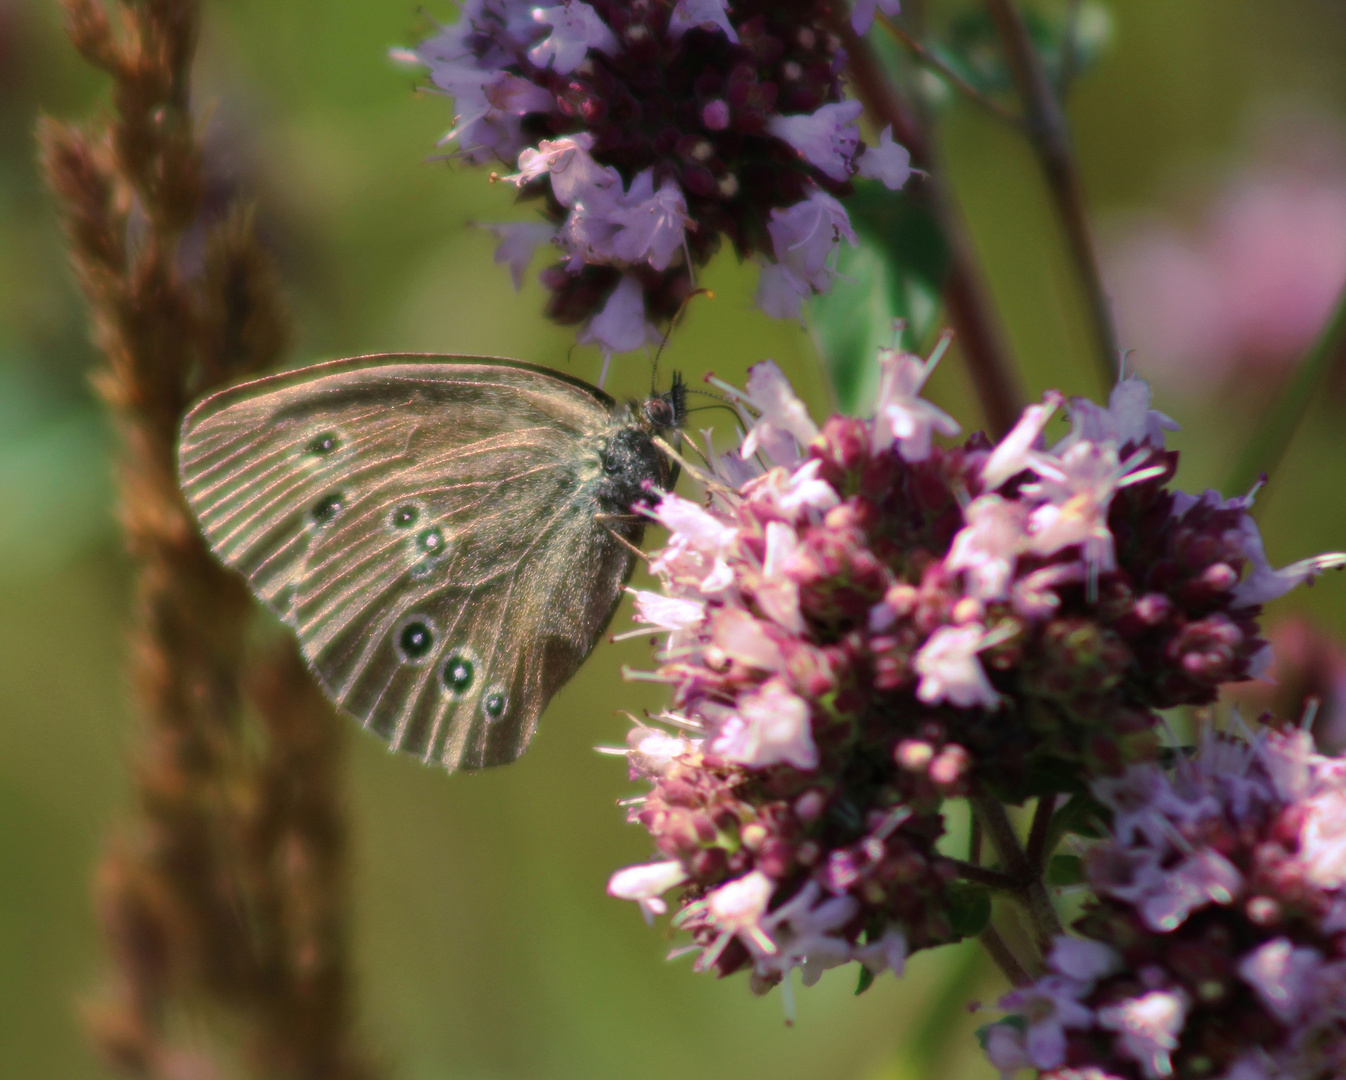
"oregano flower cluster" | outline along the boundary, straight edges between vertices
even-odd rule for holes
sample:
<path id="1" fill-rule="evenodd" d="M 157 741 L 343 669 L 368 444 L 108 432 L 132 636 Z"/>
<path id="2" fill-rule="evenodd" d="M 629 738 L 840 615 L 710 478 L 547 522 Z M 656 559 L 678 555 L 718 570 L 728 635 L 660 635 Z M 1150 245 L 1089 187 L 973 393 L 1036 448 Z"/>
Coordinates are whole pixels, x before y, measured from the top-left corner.
<path id="1" fill-rule="evenodd" d="M 1258 675 L 1270 658 L 1259 628 L 1262 605 L 1346 558 L 1330 554 L 1276 570 L 1268 563 L 1248 497 L 1191 496 L 1171 487 L 1178 456 L 1164 444 L 1173 422 L 1150 407 L 1150 388 L 1137 378 L 1118 382 L 1107 407 L 1048 393 L 998 444 L 978 435 L 952 447 L 935 440 L 959 434 L 957 421 L 920 395 L 938 353 L 925 361 L 895 348 L 880 354 L 881 385 L 873 416 L 814 422 L 772 362 L 753 368 L 744 391 L 720 384 L 742 411 L 746 433 L 739 448 L 719 457 L 706 446 L 702 501 L 665 493 L 649 512 L 670 534 L 651 564 L 663 590 L 636 593 L 637 618 L 667 634 L 654 677 L 671 685 L 673 700 L 661 723 L 638 726 L 627 751 L 632 778 L 647 786 L 628 814 L 651 833 L 658 860 L 616 873 L 609 891 L 659 914 L 676 892 L 674 926 L 690 933 L 702 970 L 749 970 L 761 990 L 800 966 L 808 981 L 824 968 L 855 960 L 870 973 L 899 968 L 905 955 L 980 930 L 987 910 L 978 875 L 940 848 L 945 800 L 1047 801 L 1156 767 L 1163 753 L 1160 709 L 1214 701 L 1221 684 Z M 1069 418 L 1069 432 L 1052 440 L 1045 434 L 1056 415 Z"/>
<path id="2" fill-rule="evenodd" d="M 982 1031 L 987 1053 L 1006 1078 L 1029 1066 L 1056 1080 L 1086 1077 L 1149 1080 L 1172 1076 L 1256 1080 L 1339 1077 L 1346 1067 L 1346 762 L 1318 754 L 1307 731 L 1276 727 L 1230 736 L 1207 730 L 1196 755 L 1163 770 L 1153 764 L 1132 765 L 1120 777 L 1095 779 L 1092 793 L 1111 814 L 1108 836 L 1088 852 L 1086 866 L 1093 897 L 1075 926 L 1081 937 L 1059 937 L 1049 957 L 1049 973 L 1001 1000 L 1011 1015 Z"/>
<path id="3" fill-rule="evenodd" d="M 909 156 L 886 129 L 875 146 L 864 144 L 858 126 L 861 104 L 842 95 L 843 50 L 830 26 L 831 5 L 814 0 L 584 0 L 543 7 L 519 0 L 467 0 L 458 21 L 397 56 L 428 67 L 431 85 L 454 100 L 455 125 L 445 138 L 468 163 L 504 163 L 522 198 L 540 203 L 541 220 L 492 227 L 501 240 L 496 260 L 509 263 L 517 288 L 537 245 L 551 243 L 561 257 L 543 272 L 550 318 L 581 327 L 579 341 L 596 343 L 608 354 L 638 348 L 653 340 L 695 287 L 695 275 L 726 239 L 740 258 L 755 258 L 762 266 L 758 302 L 770 315 L 798 318 L 804 298 L 831 289 L 837 245 L 857 242 L 840 199 L 850 193 L 855 175 L 899 189 L 910 175 Z M 861 29 L 874 17 L 873 2 L 856 9 L 853 21 Z M 893 0 L 878 5 L 895 12 Z"/>

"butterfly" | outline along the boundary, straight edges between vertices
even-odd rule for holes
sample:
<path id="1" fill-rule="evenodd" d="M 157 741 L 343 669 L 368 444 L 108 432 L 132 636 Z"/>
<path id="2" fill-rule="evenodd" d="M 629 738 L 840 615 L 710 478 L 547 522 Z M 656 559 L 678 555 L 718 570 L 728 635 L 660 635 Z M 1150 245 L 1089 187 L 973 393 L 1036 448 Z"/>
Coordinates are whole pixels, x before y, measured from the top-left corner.
<path id="1" fill-rule="evenodd" d="M 684 420 L 686 387 L 676 375 L 669 391 L 623 404 L 583 381 L 543 367 L 499 358 L 390 354 L 348 358 L 267 377 L 218 392 L 197 404 L 181 424 L 179 483 L 209 545 L 297 635 L 303 654 L 330 698 L 391 746 L 454 771 L 511 762 L 527 748 L 544 707 L 590 653 L 611 619 L 631 574 L 646 520 L 638 510 L 676 482 L 676 468 L 654 439 L 677 432 Z"/>

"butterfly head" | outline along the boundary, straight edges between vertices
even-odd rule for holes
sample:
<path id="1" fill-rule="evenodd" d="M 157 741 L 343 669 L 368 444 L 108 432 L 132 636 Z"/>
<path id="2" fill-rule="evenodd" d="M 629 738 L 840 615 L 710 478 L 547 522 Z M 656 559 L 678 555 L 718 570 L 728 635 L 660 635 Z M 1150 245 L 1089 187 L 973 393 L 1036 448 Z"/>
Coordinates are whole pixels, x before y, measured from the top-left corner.
<path id="1" fill-rule="evenodd" d="M 643 403 L 642 411 L 645 422 L 654 434 L 661 435 L 667 432 L 675 432 L 685 425 L 687 414 L 687 389 L 680 373 L 675 371 L 670 389 L 661 393 L 655 393 Z"/>

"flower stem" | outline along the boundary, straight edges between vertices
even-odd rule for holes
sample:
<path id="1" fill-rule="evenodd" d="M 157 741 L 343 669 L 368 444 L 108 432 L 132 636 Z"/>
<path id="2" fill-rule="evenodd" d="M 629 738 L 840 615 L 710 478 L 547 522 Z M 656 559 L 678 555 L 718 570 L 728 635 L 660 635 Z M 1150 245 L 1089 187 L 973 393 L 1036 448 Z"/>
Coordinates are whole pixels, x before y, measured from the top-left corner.
<path id="1" fill-rule="evenodd" d="M 1040 874 L 1050 853 L 1047 849 L 1051 820 L 1056 804 L 1056 795 L 1048 795 L 1039 798 L 1036 806 L 1026 849 L 1026 857 L 1032 872 Z"/>
<path id="2" fill-rule="evenodd" d="M 1258 424 L 1253 436 L 1245 446 L 1226 482 L 1225 491 L 1232 493 L 1246 492 L 1262 475 L 1270 475 L 1279 464 L 1323 382 L 1346 351 L 1346 289 L 1343 290 L 1334 312 L 1283 391 Z"/>
<path id="3" fill-rule="evenodd" d="M 1017 878 L 997 870 L 961 860 L 949 860 L 957 870 L 961 878 L 1008 892 L 1017 892 L 1022 884 Z"/>
<path id="4" fill-rule="evenodd" d="M 1024 118 L 1008 109 L 978 89 L 911 35 L 884 15 L 878 14 L 877 20 L 889 34 L 904 45 L 919 61 L 969 100 L 1004 121 L 1017 128 L 1024 129 Z"/>
<path id="5" fill-rule="evenodd" d="M 983 796 L 970 799 L 974 812 L 982 821 L 992 845 L 1001 863 L 1017 883 L 1015 895 L 1031 921 L 1038 945 L 1044 955 L 1049 949 L 1053 938 L 1062 932 L 1062 926 L 1041 875 L 1040 868 L 1031 864 L 1003 805 L 998 801 Z"/>
<path id="6" fill-rule="evenodd" d="M 1103 285 L 1083 192 L 1075 162 L 1064 111 L 1046 75 L 1040 56 L 1014 0 L 986 0 L 987 8 L 997 28 L 1026 116 L 1028 133 L 1039 160 L 1089 306 L 1096 337 L 1096 357 L 1105 393 L 1111 389 L 1118 375 L 1118 348 L 1110 306 Z"/>
<path id="7" fill-rule="evenodd" d="M 1012 985 L 1017 987 L 1029 985 L 1033 980 L 1031 975 L 1009 948 L 1002 935 L 993 927 L 988 927 L 979 937 L 980 942 L 997 966 Z"/>
<path id="8" fill-rule="evenodd" d="M 935 174 L 925 186 L 950 248 L 950 263 L 945 285 L 945 302 L 990 432 L 997 440 L 1013 427 L 1024 407 L 1024 395 L 1012 360 L 1005 346 L 963 224 L 946 189 Z M 908 148 L 915 166 L 930 171 L 933 156 L 931 142 L 922 120 L 910 109 L 888 77 L 875 53 L 864 39 L 855 34 L 843 9 L 838 8 L 832 26 L 843 42 L 848 56 L 849 72 L 861 101 L 878 126 L 891 126 L 894 139 Z"/>

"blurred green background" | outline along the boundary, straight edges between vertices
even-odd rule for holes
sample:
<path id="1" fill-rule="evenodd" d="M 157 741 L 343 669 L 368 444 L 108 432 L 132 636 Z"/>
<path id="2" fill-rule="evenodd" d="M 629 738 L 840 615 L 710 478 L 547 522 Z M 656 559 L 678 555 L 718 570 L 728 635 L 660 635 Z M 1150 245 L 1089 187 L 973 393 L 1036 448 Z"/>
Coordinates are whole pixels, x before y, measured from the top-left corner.
<path id="1" fill-rule="evenodd" d="M 853 972 L 834 973 L 798 997 L 798 1024 L 785 1028 L 779 995 L 753 999 L 741 977 L 719 983 L 662 958 L 668 942 L 603 890 L 609 872 L 650 854 L 643 832 L 625 825 L 615 801 L 631 792 L 622 763 L 593 753 L 595 743 L 620 743 L 627 725 L 614 711 L 658 704 L 649 688 L 621 683 L 619 667 L 648 661 L 643 642 L 603 646 L 553 704 L 533 749 L 511 769 L 449 778 L 387 754 L 372 738 L 351 738 L 349 808 L 354 836 L 355 940 L 364 1028 L 393 1075 L 411 1080 L 762 1076 L 859 1080 L 992 1076 L 975 1049 L 967 999 L 992 1000 L 1002 988 L 972 948 L 916 958 L 901 982 L 887 976 L 856 1000 Z M 35 171 L 31 131 L 38 111 L 76 119 L 99 107 L 105 87 L 65 45 L 51 0 L 0 0 L 0 1077 L 80 1079 L 105 1075 L 79 1035 L 76 1002 L 98 990 L 103 962 L 90 902 L 90 875 L 108 832 L 130 814 L 126 762 L 136 734 L 123 668 L 129 569 L 116 533 L 109 475 L 110 436 L 85 381 L 95 361 L 50 202 Z M 398 349 L 506 354 L 597 377 L 599 358 L 541 319 L 542 290 L 533 281 L 516 300 L 486 234 L 465 224 L 517 217 L 506 188 L 428 158 L 449 120 L 443 99 L 412 95 L 413 77 L 386 60 L 387 47 L 410 41 L 418 18 L 412 0 L 224 0 L 207 4 L 196 100 L 209 113 L 211 155 L 234 184 L 255 194 L 300 323 L 296 361 Z M 1071 100 L 1084 183 L 1105 235 L 1140 210 L 1200 221 L 1202 198 L 1247 157 L 1253 121 L 1304 110 L 1330 117 L 1346 114 L 1346 6 L 1336 0 L 1116 0 L 1110 45 Z M 969 106 L 954 105 L 939 127 L 953 179 L 1030 391 L 1097 392 L 1084 313 L 1033 163 L 1019 137 Z M 749 363 L 774 356 L 819 410 L 829 399 L 807 332 L 751 310 L 755 273 L 724 257 L 706 275 L 719 298 L 697 305 L 667 351 L 666 366 L 740 380 Z M 1273 562 L 1346 546 L 1346 454 L 1336 397 L 1322 397 L 1268 496 L 1264 521 Z M 1190 491 L 1218 483 L 1274 381 L 1167 395 L 1158 403 L 1183 423 L 1181 484 Z M 955 356 L 937 374 L 932 393 L 971 428 L 977 416 Z M 1340 629 L 1344 583 L 1334 578 L 1292 600 Z M 609 382 L 619 394 L 648 387 L 648 365 L 630 357 Z M 447 1 L 428 14 L 455 18 Z"/>

